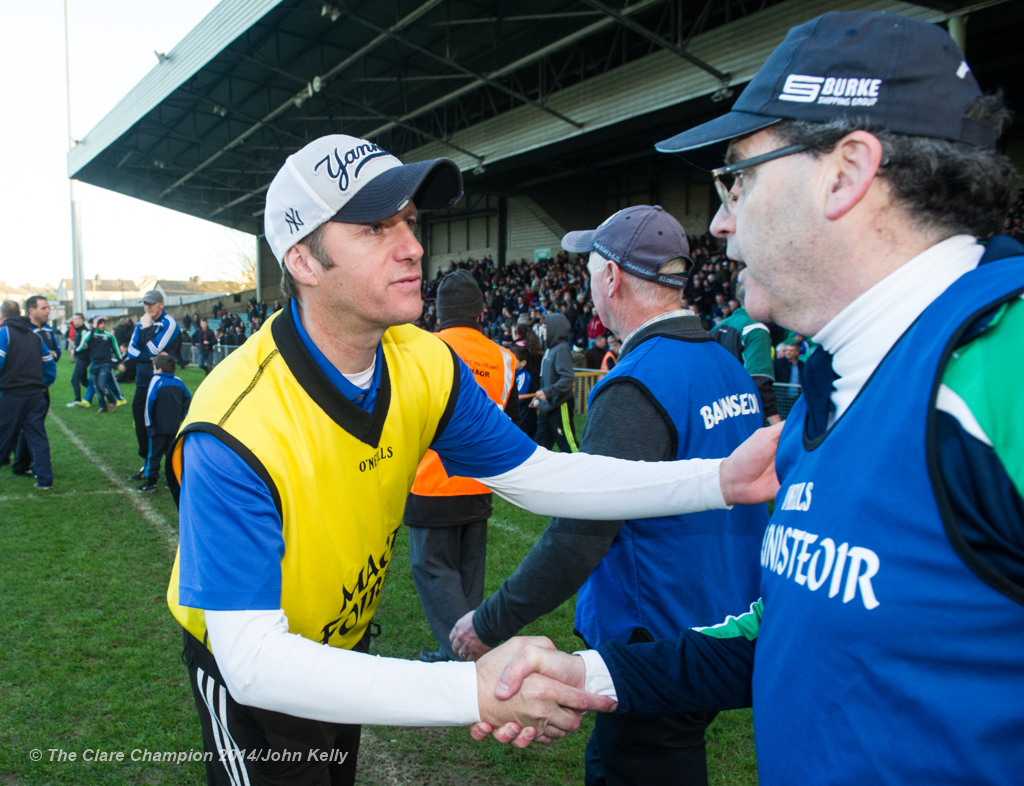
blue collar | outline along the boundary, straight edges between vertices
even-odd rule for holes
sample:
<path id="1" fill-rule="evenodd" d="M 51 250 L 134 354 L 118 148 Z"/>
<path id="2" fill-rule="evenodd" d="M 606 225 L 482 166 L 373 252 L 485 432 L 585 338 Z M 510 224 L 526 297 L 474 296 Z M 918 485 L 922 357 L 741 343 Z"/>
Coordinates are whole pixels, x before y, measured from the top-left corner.
<path id="1" fill-rule="evenodd" d="M 365 411 L 372 413 L 380 385 L 383 360 L 382 346 L 378 344 L 372 384 L 368 389 L 362 389 L 349 382 L 344 376 L 326 357 L 313 342 L 303 325 L 297 301 L 293 299 L 290 304 L 294 323 L 300 339 L 319 369 L 321 370 L 335 388 L 344 396 Z"/>

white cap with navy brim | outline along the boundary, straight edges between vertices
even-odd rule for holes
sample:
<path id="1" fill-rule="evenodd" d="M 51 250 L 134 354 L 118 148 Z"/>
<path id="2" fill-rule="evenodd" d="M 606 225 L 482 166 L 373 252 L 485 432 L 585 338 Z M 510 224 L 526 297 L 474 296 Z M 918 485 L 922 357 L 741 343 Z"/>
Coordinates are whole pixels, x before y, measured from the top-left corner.
<path id="1" fill-rule="evenodd" d="M 276 258 L 282 263 L 288 250 L 328 220 L 362 223 L 384 220 L 400 212 L 413 200 L 419 209 L 439 209 L 453 206 L 462 196 L 462 175 L 456 164 L 451 159 L 441 158 L 407 164 L 370 141 L 340 134 L 321 137 L 290 156 L 268 188 L 264 218 L 265 236 Z"/>

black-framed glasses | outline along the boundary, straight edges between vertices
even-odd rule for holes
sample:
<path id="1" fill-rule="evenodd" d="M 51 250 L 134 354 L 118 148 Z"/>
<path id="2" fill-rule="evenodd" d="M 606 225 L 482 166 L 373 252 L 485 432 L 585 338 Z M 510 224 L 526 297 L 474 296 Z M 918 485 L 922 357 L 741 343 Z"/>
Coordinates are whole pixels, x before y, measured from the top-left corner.
<path id="1" fill-rule="evenodd" d="M 743 179 L 747 171 L 758 165 L 807 150 L 809 146 L 805 144 L 792 144 L 782 148 L 711 170 L 717 192 L 726 211 L 731 213 L 732 207 L 738 200 Z"/>

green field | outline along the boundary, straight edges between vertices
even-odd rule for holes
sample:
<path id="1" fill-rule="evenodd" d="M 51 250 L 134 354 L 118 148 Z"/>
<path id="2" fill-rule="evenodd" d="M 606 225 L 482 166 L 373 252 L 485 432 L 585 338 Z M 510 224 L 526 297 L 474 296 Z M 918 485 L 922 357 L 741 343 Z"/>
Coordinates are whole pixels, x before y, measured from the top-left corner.
<path id="1" fill-rule="evenodd" d="M 47 421 L 55 476 L 53 491 L 35 491 L 31 478 L 13 477 L 7 466 L 0 470 L 0 615 L 5 644 L 0 651 L 0 784 L 179 784 L 204 782 L 202 763 L 185 760 L 202 752 L 186 671 L 179 660 L 181 633 L 163 601 L 176 541 L 176 515 L 169 491 L 141 496 L 127 476 L 139 468 L 129 406 L 98 416 L 96 409 L 64 408 L 71 395 L 68 381 L 72 364 L 64 359 L 52 391 L 53 406 Z M 582 782 L 583 752 L 591 720 L 580 733 L 548 746 L 523 751 L 494 743 L 474 743 L 466 729 L 364 728 L 358 779 L 364 784 L 569 784 Z M 401 531 L 377 619 L 383 631 L 372 647 L 376 654 L 408 658 L 433 645 L 408 569 L 407 540 Z M 712 783 L 735 786 L 757 783 L 749 710 L 723 713 L 712 727 L 709 744 Z M 516 567 L 547 522 L 496 499 L 488 547 L 488 592 Z M 551 637 L 562 649 L 576 649 L 581 642 L 572 635 L 573 600 L 523 631 Z M 202 372 L 192 366 L 179 373 L 193 392 L 202 379 Z M 130 400 L 134 386 L 122 386 Z"/>

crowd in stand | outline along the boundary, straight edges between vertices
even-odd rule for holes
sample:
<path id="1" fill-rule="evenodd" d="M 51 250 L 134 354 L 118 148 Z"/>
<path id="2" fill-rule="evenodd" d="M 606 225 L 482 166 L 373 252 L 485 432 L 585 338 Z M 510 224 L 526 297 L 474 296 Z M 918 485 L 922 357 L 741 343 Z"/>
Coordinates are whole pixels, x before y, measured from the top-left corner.
<path id="1" fill-rule="evenodd" d="M 438 270 L 434 278 L 424 283 L 424 311 L 418 325 L 432 332 L 436 327 L 436 316 L 433 304 L 438 283 L 445 274 L 456 269 L 468 269 L 484 292 L 485 310 L 480 322 L 484 333 L 498 343 L 511 348 L 524 345 L 524 325 L 534 331 L 543 342 L 544 314 L 558 310 L 568 318 L 570 326 L 569 343 L 581 367 L 600 368 L 596 352 L 592 352 L 590 361 L 585 357 L 601 336 L 610 345 L 617 342 L 594 312 L 585 257 L 560 251 L 554 258 L 529 261 L 522 259 L 499 266 L 489 257 L 453 261 Z M 683 291 L 682 305 L 701 317 L 704 327 L 709 330 L 731 314 L 736 305 L 736 280 L 742 264 L 727 258 L 724 249 L 712 235 L 690 237 L 691 255 L 694 263 L 689 282 Z M 1024 242 L 1024 191 L 1022 187 L 1006 216 L 1002 233 Z M 787 339 L 787 331 L 772 331 L 773 343 L 777 344 Z"/>
<path id="2" fill-rule="evenodd" d="M 255 297 L 250 297 L 245 313 L 232 313 L 225 309 L 221 301 L 212 306 L 212 319 L 220 321 L 212 331 L 215 337 L 213 346 L 233 347 L 242 345 L 248 337 L 258 331 L 268 317 L 281 307 L 277 300 L 271 307 L 264 301 L 257 301 Z M 182 326 L 183 341 L 198 346 L 205 343 L 209 350 L 210 340 L 204 340 L 202 323 L 207 321 L 197 313 L 185 315 L 181 320 Z"/>
<path id="3" fill-rule="evenodd" d="M 419 324 L 432 332 L 436 326 L 435 301 L 437 285 L 445 274 L 457 269 L 468 269 L 484 293 L 485 309 L 480 321 L 485 334 L 502 345 L 511 347 L 522 342 L 522 335 L 517 333 L 517 326 L 526 325 L 543 338 L 544 315 L 554 311 L 563 313 L 570 323 L 569 344 L 577 352 L 584 353 L 593 348 L 599 338 L 611 339 L 610 333 L 593 310 L 586 256 L 559 252 L 554 258 L 529 261 L 522 259 L 498 267 L 491 258 L 460 260 L 438 270 L 434 278 L 424 284 L 424 311 Z M 683 293 L 683 305 L 698 314 L 708 329 L 730 313 L 729 302 L 734 296 L 738 264 L 728 259 L 713 237 L 705 235 L 691 240 L 694 269 L 687 287 Z"/>

